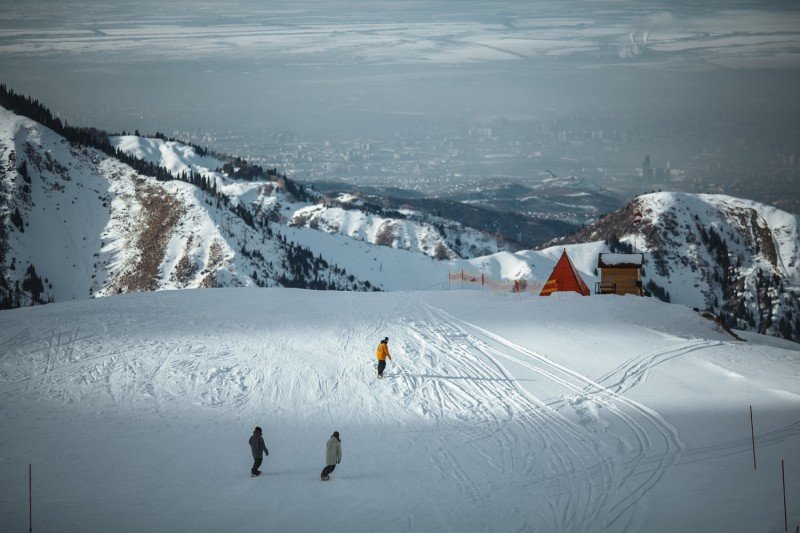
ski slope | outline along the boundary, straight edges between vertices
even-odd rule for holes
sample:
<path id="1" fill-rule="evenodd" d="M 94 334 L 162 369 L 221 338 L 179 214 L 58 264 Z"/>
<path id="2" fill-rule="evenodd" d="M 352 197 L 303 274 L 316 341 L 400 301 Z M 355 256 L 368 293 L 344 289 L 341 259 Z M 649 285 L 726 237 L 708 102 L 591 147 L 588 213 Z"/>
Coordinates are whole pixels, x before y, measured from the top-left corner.
<path id="1" fill-rule="evenodd" d="M 751 334 L 741 343 L 686 307 L 635 297 L 584 297 L 566 293 L 547 298 L 473 291 L 356 293 L 244 288 L 141 293 L 0 312 L 0 521 L 8 531 L 27 529 L 27 464 L 33 464 L 34 531 L 651 531 L 783 531 L 779 462 L 785 460 L 790 503 L 800 501 L 800 345 Z M 269 452 L 260 478 L 249 478 L 251 459 L 247 441 L 254 426 L 261 425 Z M 327 439 L 335 429 L 342 434 L 343 459 L 328 483 L 319 483 Z M 391 360 L 385 380 L 376 381 L 374 351 L 381 337 L 390 336 Z M 748 405 L 755 409 L 758 470 L 753 470 Z M 800 523 L 800 506 L 790 508 L 790 525 Z"/>

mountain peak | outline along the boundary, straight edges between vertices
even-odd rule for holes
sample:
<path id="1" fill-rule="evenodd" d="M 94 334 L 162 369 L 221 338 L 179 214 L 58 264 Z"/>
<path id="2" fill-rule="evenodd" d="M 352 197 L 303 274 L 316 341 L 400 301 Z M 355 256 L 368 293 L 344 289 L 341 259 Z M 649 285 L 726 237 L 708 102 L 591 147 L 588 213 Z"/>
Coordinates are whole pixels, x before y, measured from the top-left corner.
<path id="1" fill-rule="evenodd" d="M 670 294 L 671 300 L 718 314 L 727 326 L 800 340 L 797 297 L 800 293 L 800 245 L 797 216 L 754 201 L 717 194 L 694 194 L 674 192 L 656 192 L 636 197 L 623 208 L 607 215 L 573 235 L 550 244 L 576 243 L 601 240 L 622 251 L 636 250 L 645 252 L 647 259 L 645 282 L 660 295 Z M 634 225 L 634 215 L 641 212 L 641 223 Z"/>

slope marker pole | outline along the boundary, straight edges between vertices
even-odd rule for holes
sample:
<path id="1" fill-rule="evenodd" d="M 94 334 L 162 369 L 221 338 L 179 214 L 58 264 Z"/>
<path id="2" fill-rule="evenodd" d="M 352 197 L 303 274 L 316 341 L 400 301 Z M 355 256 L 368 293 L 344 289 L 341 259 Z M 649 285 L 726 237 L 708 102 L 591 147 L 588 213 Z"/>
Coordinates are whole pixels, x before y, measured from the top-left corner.
<path id="1" fill-rule="evenodd" d="M 784 466 L 784 461 L 782 458 L 781 463 L 782 482 L 783 486 L 783 501 L 784 511 L 785 531 L 788 531 L 788 516 L 787 512 L 786 493 L 785 477 Z"/>
<path id="2" fill-rule="evenodd" d="M 750 407 L 750 412 L 751 432 L 752 442 L 753 456 L 754 470 L 757 469 L 756 464 L 755 441 L 754 434 L 753 413 L 752 408 L 752 404 Z"/>
<path id="3" fill-rule="evenodd" d="M 29 464 L 29 532 L 32 532 L 32 466 L 33 465 Z"/>

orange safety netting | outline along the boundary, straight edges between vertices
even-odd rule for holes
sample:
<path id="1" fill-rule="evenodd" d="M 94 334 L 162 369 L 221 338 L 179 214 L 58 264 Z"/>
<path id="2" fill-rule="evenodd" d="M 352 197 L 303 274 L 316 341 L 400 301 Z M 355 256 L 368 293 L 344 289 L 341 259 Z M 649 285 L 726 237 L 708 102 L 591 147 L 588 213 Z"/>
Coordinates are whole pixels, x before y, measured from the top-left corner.
<path id="1" fill-rule="evenodd" d="M 557 289 L 557 281 L 551 280 L 546 282 L 536 281 L 530 281 L 523 279 L 508 281 L 500 281 L 494 280 L 483 274 L 473 274 L 465 273 L 463 270 L 458 272 L 449 272 L 448 277 L 449 281 L 456 281 L 464 284 L 477 285 L 501 292 L 525 292 L 538 293 L 544 289 Z"/>

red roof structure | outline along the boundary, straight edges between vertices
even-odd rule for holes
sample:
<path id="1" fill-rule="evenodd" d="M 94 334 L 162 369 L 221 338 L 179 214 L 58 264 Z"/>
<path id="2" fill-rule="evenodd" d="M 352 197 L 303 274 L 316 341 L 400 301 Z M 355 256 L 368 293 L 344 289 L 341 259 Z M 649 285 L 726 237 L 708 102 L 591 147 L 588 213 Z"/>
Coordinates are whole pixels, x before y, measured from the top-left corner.
<path id="1" fill-rule="evenodd" d="M 568 256 L 565 249 L 564 250 L 539 296 L 546 296 L 559 291 L 565 292 L 574 291 L 586 296 L 590 294 L 590 290 L 577 271 Z"/>

